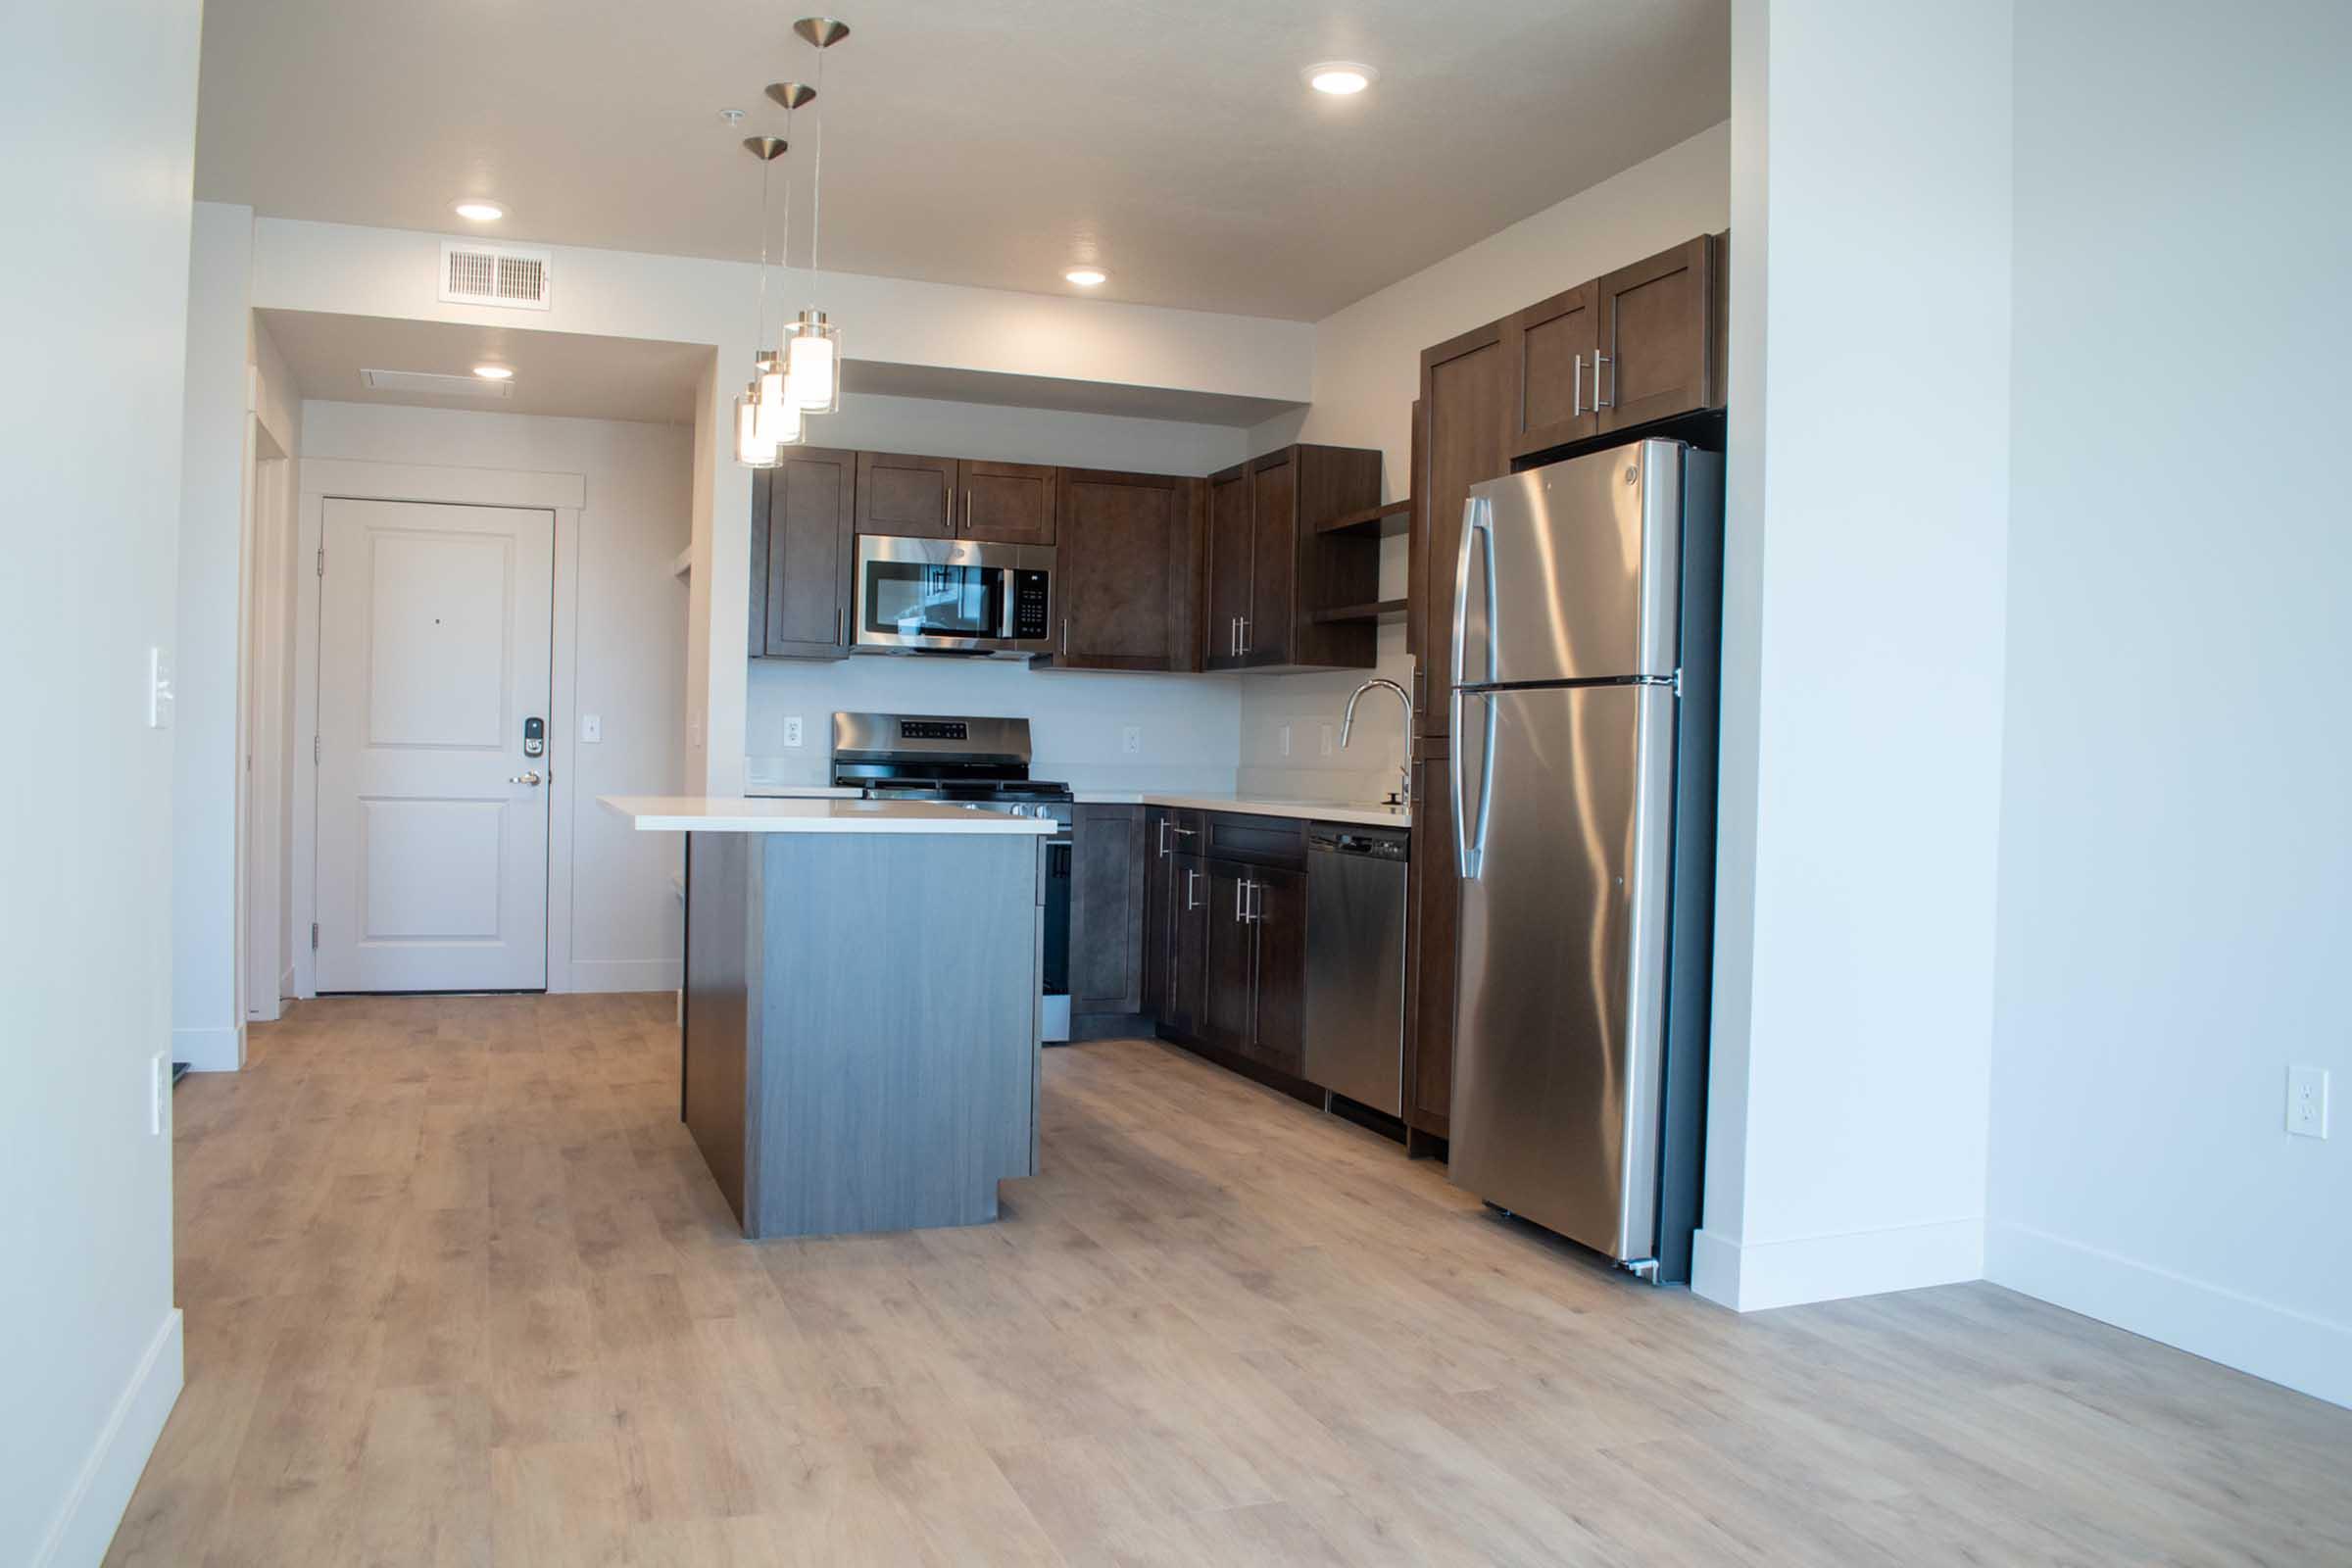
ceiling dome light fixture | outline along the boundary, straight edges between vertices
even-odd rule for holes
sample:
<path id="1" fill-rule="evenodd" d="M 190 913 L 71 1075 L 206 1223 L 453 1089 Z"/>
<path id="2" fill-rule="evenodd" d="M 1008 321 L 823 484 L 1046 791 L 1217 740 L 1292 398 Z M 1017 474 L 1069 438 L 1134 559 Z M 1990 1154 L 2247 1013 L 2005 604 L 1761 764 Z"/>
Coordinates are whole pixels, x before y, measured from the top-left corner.
<path id="1" fill-rule="evenodd" d="M 515 372 L 511 367 L 493 363 L 484 363 L 473 366 L 472 374 L 482 379 L 492 381 L 504 381 L 512 378 Z"/>
<path id="2" fill-rule="evenodd" d="M 1066 281 L 1082 287 L 1096 287 L 1107 281 L 1107 273 L 1098 268 L 1087 266 L 1071 268 L 1064 274 Z"/>
<path id="3" fill-rule="evenodd" d="M 1369 65 L 1348 61 L 1328 61 L 1309 66 L 1300 73 L 1302 78 L 1314 90 L 1328 95 L 1348 96 L 1364 92 L 1378 77 L 1379 72 Z"/>
<path id="4" fill-rule="evenodd" d="M 474 221 L 493 221 L 503 219 L 506 210 L 499 203 L 485 199 L 469 198 L 452 203 L 452 209 L 459 217 Z"/>

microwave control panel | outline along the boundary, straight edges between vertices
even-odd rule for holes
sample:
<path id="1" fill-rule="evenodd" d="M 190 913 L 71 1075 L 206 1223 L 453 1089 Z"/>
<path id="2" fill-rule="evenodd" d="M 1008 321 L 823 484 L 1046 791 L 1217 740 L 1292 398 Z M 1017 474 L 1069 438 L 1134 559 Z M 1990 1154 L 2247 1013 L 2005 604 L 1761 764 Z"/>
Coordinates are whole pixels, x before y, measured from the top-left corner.
<path id="1" fill-rule="evenodd" d="M 1039 641 L 1049 637 L 1050 607 L 1049 602 L 1049 572 L 1041 569 L 1016 568 L 1012 573 L 1014 594 L 1014 617 L 1013 638 L 1018 641 Z"/>

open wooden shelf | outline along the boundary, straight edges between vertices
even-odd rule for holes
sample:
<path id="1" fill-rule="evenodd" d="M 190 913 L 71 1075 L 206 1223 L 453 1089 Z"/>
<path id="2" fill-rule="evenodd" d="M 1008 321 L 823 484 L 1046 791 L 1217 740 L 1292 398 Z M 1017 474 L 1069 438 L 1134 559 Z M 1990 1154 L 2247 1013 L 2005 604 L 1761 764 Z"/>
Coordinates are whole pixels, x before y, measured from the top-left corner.
<path id="1" fill-rule="evenodd" d="M 1308 618 L 1315 624 L 1367 621 L 1390 624 L 1401 622 L 1405 617 L 1408 600 L 1400 598 L 1368 603 L 1313 611 Z"/>
<path id="2" fill-rule="evenodd" d="M 1403 533 L 1409 528 L 1413 502 L 1407 497 L 1342 515 L 1317 524 L 1314 532 L 1325 535 L 1338 534 L 1370 537 L 1386 537 Z"/>

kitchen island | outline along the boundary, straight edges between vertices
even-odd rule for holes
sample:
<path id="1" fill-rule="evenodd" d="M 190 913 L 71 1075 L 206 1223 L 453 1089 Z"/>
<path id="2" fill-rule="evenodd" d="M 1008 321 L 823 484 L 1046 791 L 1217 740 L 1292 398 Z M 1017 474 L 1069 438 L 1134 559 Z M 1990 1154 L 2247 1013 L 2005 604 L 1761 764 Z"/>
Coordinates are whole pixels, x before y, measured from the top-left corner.
<path id="1" fill-rule="evenodd" d="M 748 1236 L 755 1239 L 966 1225 L 998 1216 L 998 1182 L 1036 1171 L 1043 917 L 1041 841 L 1054 830 L 1052 820 L 976 812 L 939 804 L 830 799 L 604 797 L 641 831 L 685 832 L 687 893 L 681 1116 Z"/>

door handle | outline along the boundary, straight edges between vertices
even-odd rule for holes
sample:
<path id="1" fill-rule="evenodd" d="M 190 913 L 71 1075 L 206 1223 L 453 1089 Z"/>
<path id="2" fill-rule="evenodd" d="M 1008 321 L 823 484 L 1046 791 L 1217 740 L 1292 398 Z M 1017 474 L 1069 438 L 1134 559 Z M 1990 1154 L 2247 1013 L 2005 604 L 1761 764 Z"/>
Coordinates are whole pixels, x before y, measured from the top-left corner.
<path id="1" fill-rule="evenodd" d="M 1596 413 L 1605 408 L 1614 408 L 1614 403 L 1604 402 L 1601 396 L 1601 367 L 1615 363 L 1611 357 L 1602 355 L 1596 350 L 1593 359 L 1593 375 L 1594 379 L 1593 400 L 1593 411 Z"/>
<path id="2" fill-rule="evenodd" d="M 1247 923 L 1246 899 L 1248 884 L 1247 879 L 1236 879 L 1236 895 L 1235 919 L 1237 923 Z"/>
<path id="3" fill-rule="evenodd" d="M 835 609 L 835 629 L 833 641 L 835 646 L 842 646 L 844 639 L 844 614 L 842 609 L 837 605 Z"/>
<path id="4" fill-rule="evenodd" d="M 1250 637 L 1250 617 L 1246 615 L 1240 618 L 1241 640 L 1241 653 L 1245 658 L 1251 652 Z"/>
<path id="5" fill-rule="evenodd" d="M 1066 614 L 1061 621 L 1060 646 L 1060 654 L 1062 658 L 1067 659 L 1069 651 L 1069 618 Z"/>
<path id="6" fill-rule="evenodd" d="M 967 487 L 963 493 L 963 512 L 962 532 L 967 535 L 971 532 L 973 508 L 972 501 L 972 491 Z"/>
<path id="7" fill-rule="evenodd" d="M 536 786 L 540 785 L 543 781 L 540 773 L 535 770 L 530 770 L 521 774 L 509 777 L 509 782 Z"/>
<path id="8" fill-rule="evenodd" d="M 1572 363 L 1572 416 L 1580 416 L 1585 412 L 1582 401 L 1583 355 L 1580 353 L 1574 356 Z"/>
<path id="9" fill-rule="evenodd" d="M 1166 859 L 1171 854 L 1168 839 L 1169 819 L 1163 816 L 1157 821 L 1157 857 Z"/>
<path id="10" fill-rule="evenodd" d="M 1186 902 L 1184 907 L 1188 911 L 1201 906 L 1195 896 L 1196 888 L 1200 872 L 1195 868 L 1187 868 L 1186 873 Z"/>

